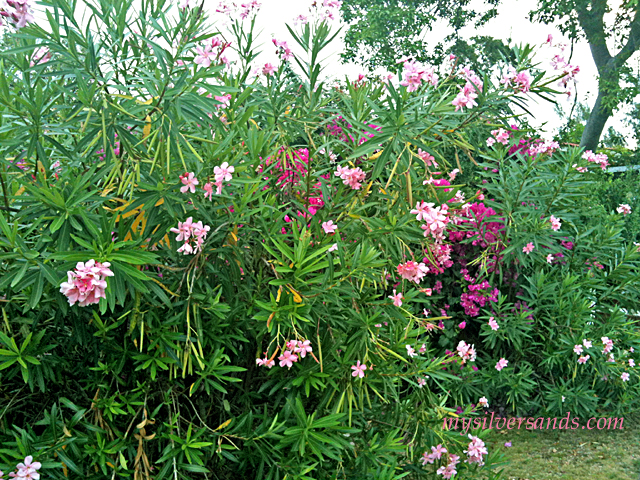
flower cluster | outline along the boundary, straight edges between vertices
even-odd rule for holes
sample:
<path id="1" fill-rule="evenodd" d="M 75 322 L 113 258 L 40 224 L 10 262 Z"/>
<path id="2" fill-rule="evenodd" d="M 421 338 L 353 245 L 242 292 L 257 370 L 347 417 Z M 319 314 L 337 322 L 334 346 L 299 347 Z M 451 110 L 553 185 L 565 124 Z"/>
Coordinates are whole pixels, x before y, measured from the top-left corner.
<path id="1" fill-rule="evenodd" d="M 561 228 L 561 220 L 552 215 L 549 220 L 550 221 L 552 230 L 557 231 Z"/>
<path id="2" fill-rule="evenodd" d="M 40 475 L 38 471 L 42 466 L 40 462 L 34 462 L 33 458 L 30 454 L 29 456 L 25 457 L 24 461 L 16 466 L 16 472 L 9 473 L 9 477 L 20 480 L 36 480 L 40 479 Z M 3 478 L 4 473 L 0 470 L 0 480 Z"/>
<path id="3" fill-rule="evenodd" d="M 517 92 L 528 93 L 530 88 L 532 79 L 528 71 L 517 72 L 513 66 L 509 66 L 507 72 L 503 76 L 500 82 L 507 87 L 511 87 Z"/>
<path id="4" fill-rule="evenodd" d="M 196 55 L 194 58 L 194 62 L 196 65 L 200 65 L 205 68 L 209 67 L 213 64 L 219 65 L 220 64 L 229 64 L 228 59 L 223 55 L 224 51 L 232 44 L 223 42 L 218 36 L 214 36 L 210 42 L 206 42 L 202 45 L 196 47 Z"/>
<path id="5" fill-rule="evenodd" d="M 280 41 L 274 38 L 273 37 L 272 41 L 274 45 L 278 48 L 278 54 L 282 56 L 283 60 L 287 61 L 294 57 L 292 51 L 288 45 L 286 41 Z"/>
<path id="6" fill-rule="evenodd" d="M 460 461 L 458 455 L 449 454 L 449 462 L 446 466 L 442 466 L 435 472 L 439 475 L 442 475 L 444 479 L 450 479 L 454 477 L 457 473 L 456 466 Z"/>
<path id="7" fill-rule="evenodd" d="M 3 19 L 5 19 L 17 29 L 23 28 L 26 25 L 35 21 L 35 17 L 33 15 L 31 0 L 6 0 L 6 6 L 13 10 L 7 10 L 0 5 L 0 26 L 3 26 Z"/>
<path id="8" fill-rule="evenodd" d="M 465 341 L 461 340 L 458 345 L 456 349 L 459 355 L 462 359 L 463 364 L 468 361 L 472 362 L 476 360 L 476 353 L 474 345 L 468 345 Z"/>
<path id="9" fill-rule="evenodd" d="M 604 172 L 609 165 L 608 156 L 602 153 L 598 154 L 593 153 L 591 150 L 588 150 L 583 153 L 582 158 L 590 162 L 595 163 L 600 166 Z"/>
<path id="10" fill-rule="evenodd" d="M 487 138 L 486 143 L 489 147 L 493 146 L 496 142 L 500 143 L 504 145 L 508 145 L 509 141 L 510 133 L 503 128 L 499 128 L 499 129 L 490 131 L 493 137 Z"/>
<path id="11" fill-rule="evenodd" d="M 119 134 L 115 133 L 115 139 L 113 151 L 114 156 L 117 157 L 119 156 L 121 152 L 119 139 L 117 141 L 118 135 Z M 104 153 L 105 153 L 104 149 L 100 148 L 96 153 L 96 154 L 100 155 L 99 160 L 102 161 L 105 159 Z"/>
<path id="12" fill-rule="evenodd" d="M 415 214 L 418 221 L 423 221 L 426 223 L 420 227 L 424 230 L 424 236 L 426 237 L 430 234 L 438 242 L 443 242 L 445 230 L 447 225 L 450 221 L 448 214 L 448 205 L 445 204 L 438 207 L 434 208 L 435 203 L 429 203 L 422 201 L 416 203 L 416 208 L 410 211 L 411 214 Z"/>
<path id="13" fill-rule="evenodd" d="M 631 212 L 631 207 L 627 204 L 621 204 L 617 207 L 616 211 L 621 214 L 626 215 L 630 214 Z"/>
<path id="14" fill-rule="evenodd" d="M 286 367 L 289 369 L 301 358 L 305 358 L 307 353 L 311 353 L 313 349 L 312 348 L 309 340 L 292 340 L 286 343 L 286 348 L 283 352 L 283 354 L 278 357 L 280 367 Z M 256 364 L 259 366 L 265 366 L 271 369 L 275 364 L 275 360 L 272 358 L 268 358 L 265 351 L 265 358 L 256 358 Z"/>
<path id="15" fill-rule="evenodd" d="M 352 189 L 356 190 L 360 189 L 364 180 L 367 174 L 359 167 L 353 168 L 338 166 L 337 165 L 337 169 L 334 173 L 335 176 L 339 177 L 343 180 L 343 184 L 350 186 Z"/>
<path id="16" fill-rule="evenodd" d="M 399 84 L 407 87 L 407 91 L 410 92 L 416 91 L 421 85 L 423 81 L 433 86 L 437 85 L 439 78 L 433 67 L 427 68 L 421 66 L 414 61 L 413 61 L 403 59 L 398 62 L 403 62 L 403 72 L 404 78 Z"/>
<path id="17" fill-rule="evenodd" d="M 425 451 L 421 460 L 424 467 L 427 463 L 433 464 L 435 460 L 441 460 L 442 454 L 447 453 L 447 449 L 440 444 L 439 445 L 431 447 L 431 453 Z"/>
<path id="18" fill-rule="evenodd" d="M 469 444 L 468 449 L 464 451 L 468 456 L 467 462 L 470 464 L 475 463 L 482 465 L 484 464 L 483 456 L 488 454 L 488 451 L 483 441 L 476 436 L 468 435 L 468 436 L 471 441 Z"/>
<path id="19" fill-rule="evenodd" d="M 201 249 L 208 232 L 210 231 L 210 226 L 204 224 L 200 221 L 194 223 L 192 217 L 188 217 L 185 222 L 178 222 L 178 228 L 171 228 L 170 231 L 177 234 L 176 241 L 184 241 L 184 244 L 176 252 L 181 252 L 185 255 L 198 253 Z"/>
<path id="20" fill-rule="evenodd" d="M 403 278 L 417 284 L 424 278 L 425 274 L 429 272 L 429 268 L 423 263 L 418 263 L 414 261 L 408 261 L 403 264 L 398 264 L 397 270 L 398 274 Z"/>
<path id="21" fill-rule="evenodd" d="M 115 275 L 109 268 L 110 262 L 100 263 L 92 259 L 85 263 L 78 262 L 74 271 L 67 271 L 67 281 L 61 284 L 60 292 L 67 297 L 70 305 L 74 305 L 77 301 L 81 307 L 99 303 L 100 298 L 106 298 L 105 291 L 107 287 L 106 277 Z"/>
<path id="22" fill-rule="evenodd" d="M 461 295 L 461 305 L 465 309 L 465 314 L 474 317 L 478 316 L 480 312 L 480 308 L 485 306 L 488 301 L 497 302 L 499 293 L 499 289 L 491 287 L 487 280 L 484 280 L 479 283 L 473 283 L 468 286 L 469 292 L 463 293 Z M 463 273 L 466 272 L 466 269 L 462 269 Z"/>

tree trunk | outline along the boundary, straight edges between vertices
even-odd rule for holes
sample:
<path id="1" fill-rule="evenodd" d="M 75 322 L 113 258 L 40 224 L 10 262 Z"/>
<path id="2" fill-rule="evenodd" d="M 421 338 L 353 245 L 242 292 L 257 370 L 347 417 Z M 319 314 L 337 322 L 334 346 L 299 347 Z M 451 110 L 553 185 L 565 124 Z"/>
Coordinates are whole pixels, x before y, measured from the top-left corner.
<path id="1" fill-rule="evenodd" d="M 595 152 L 607 121 L 611 115 L 611 110 L 606 108 L 604 105 L 605 96 L 606 94 L 600 89 L 594 106 L 587 121 L 586 125 L 581 138 L 580 147 Z"/>

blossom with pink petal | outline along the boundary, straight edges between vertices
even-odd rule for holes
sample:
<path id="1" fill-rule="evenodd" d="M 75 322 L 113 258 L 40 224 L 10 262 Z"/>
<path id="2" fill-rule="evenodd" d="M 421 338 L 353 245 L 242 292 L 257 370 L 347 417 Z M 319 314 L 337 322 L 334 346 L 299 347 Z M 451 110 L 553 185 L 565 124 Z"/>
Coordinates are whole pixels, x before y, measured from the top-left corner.
<path id="1" fill-rule="evenodd" d="M 499 328 L 499 326 L 494 317 L 490 317 L 488 323 L 492 330 L 497 331 Z"/>
<path id="2" fill-rule="evenodd" d="M 365 364 L 361 364 L 360 360 L 358 360 L 356 365 L 351 366 L 352 371 L 353 369 L 352 376 L 355 377 L 364 378 L 365 374 L 365 370 L 367 370 L 367 366 Z"/>
<path id="3" fill-rule="evenodd" d="M 524 247 L 523 248 L 523 253 L 528 254 L 530 254 L 534 249 L 534 244 L 530 242 Z"/>
<path id="4" fill-rule="evenodd" d="M 500 371 L 508 365 L 508 360 L 504 359 L 506 358 L 501 358 L 497 363 L 495 367 L 496 369 L 496 370 Z"/>
<path id="5" fill-rule="evenodd" d="M 625 372 L 624 371 L 621 375 L 621 378 L 623 382 L 626 382 L 630 380 L 630 376 L 629 373 Z"/>
<path id="6" fill-rule="evenodd" d="M 616 209 L 618 213 L 625 215 L 627 215 L 631 213 L 631 207 L 627 204 L 620 204 Z"/>
<path id="7" fill-rule="evenodd" d="M 286 366 L 290 369 L 293 365 L 293 363 L 297 362 L 299 357 L 287 349 L 285 352 L 284 350 L 283 355 L 282 355 L 278 357 L 280 367 L 282 367 Z"/>
<path id="8" fill-rule="evenodd" d="M 394 288 L 393 293 L 393 295 L 388 297 L 389 298 L 393 300 L 393 304 L 398 307 L 402 306 L 402 301 L 403 295 L 400 291 L 398 294 Z"/>
<path id="9" fill-rule="evenodd" d="M 67 296 L 69 304 L 73 305 L 77 302 L 81 306 L 85 306 L 99 303 L 100 298 L 106 298 L 105 290 L 108 286 L 105 277 L 115 275 L 109 268 L 111 263 L 106 262 L 102 263 L 96 262 L 92 259 L 85 263 L 78 262 L 74 271 L 67 271 L 67 281 L 62 283 L 60 287 L 60 292 Z"/>
<path id="10" fill-rule="evenodd" d="M 195 193 L 196 186 L 199 182 L 194 173 L 189 171 L 189 173 L 185 172 L 184 174 L 179 177 L 183 185 L 180 189 L 181 193 L 185 193 L 188 191 Z"/>
<path id="11" fill-rule="evenodd" d="M 334 224 L 332 220 L 330 220 L 322 223 L 322 227 L 325 233 L 328 234 L 334 234 L 337 228 L 337 224 Z"/>

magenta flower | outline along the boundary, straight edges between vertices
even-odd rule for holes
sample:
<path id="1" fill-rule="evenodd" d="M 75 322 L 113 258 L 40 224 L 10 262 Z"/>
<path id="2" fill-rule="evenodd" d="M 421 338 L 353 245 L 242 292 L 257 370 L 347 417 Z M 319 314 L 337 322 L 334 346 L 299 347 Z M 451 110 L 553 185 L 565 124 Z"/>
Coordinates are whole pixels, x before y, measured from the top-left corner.
<path id="1" fill-rule="evenodd" d="M 497 363 L 495 367 L 496 369 L 496 370 L 500 371 L 508 365 L 508 360 L 501 358 Z"/>
<path id="2" fill-rule="evenodd" d="M 195 188 L 199 183 L 193 172 L 186 173 L 186 172 L 182 175 L 180 175 L 180 179 L 183 185 L 180 189 L 181 193 L 185 193 L 188 191 L 195 194 Z"/>
<path id="3" fill-rule="evenodd" d="M 461 330 L 462 329 L 466 328 L 466 322 L 465 321 L 461 322 L 458 326 Z"/>
<path id="4" fill-rule="evenodd" d="M 364 364 L 360 364 L 362 363 L 358 360 L 356 365 L 354 365 L 350 368 L 353 370 L 352 375 L 353 377 L 357 377 L 362 378 L 366 375 L 364 373 L 367 368 L 368 367 Z"/>
<path id="5" fill-rule="evenodd" d="M 535 248 L 533 243 L 529 242 L 524 248 L 523 246 L 523 253 L 528 254 L 530 254 L 534 249 Z"/>
<path id="6" fill-rule="evenodd" d="M 397 294 L 395 288 L 393 291 L 393 295 L 388 297 L 389 298 L 393 300 L 393 304 L 398 307 L 402 306 L 402 300 L 403 296 L 401 292 Z"/>

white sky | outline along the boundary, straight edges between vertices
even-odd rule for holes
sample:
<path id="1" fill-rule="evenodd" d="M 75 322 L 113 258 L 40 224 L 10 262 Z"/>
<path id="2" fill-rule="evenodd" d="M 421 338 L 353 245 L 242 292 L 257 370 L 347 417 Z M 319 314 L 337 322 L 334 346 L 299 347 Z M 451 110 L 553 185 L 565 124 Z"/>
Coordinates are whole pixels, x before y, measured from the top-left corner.
<path id="1" fill-rule="evenodd" d="M 546 41 L 548 34 L 552 34 L 555 42 L 562 40 L 568 43 L 557 28 L 528 21 L 528 13 L 537 2 L 530 0 L 504 0 L 498 9 L 499 14 L 484 27 L 476 30 L 469 28 L 463 30 L 463 36 L 488 35 L 505 40 L 509 38 L 516 44 L 524 43 L 541 44 Z M 264 54 L 264 61 L 277 61 L 270 39 L 274 36 L 280 40 L 287 40 L 291 47 L 294 43 L 284 25 L 288 23 L 292 26 L 292 19 L 300 14 L 306 14 L 311 1 L 306 0 L 261 0 L 262 6 L 257 18 L 256 25 L 261 32 L 260 41 L 265 43 Z M 577 92 L 579 101 L 586 101 L 591 109 L 597 94 L 597 72 L 587 42 L 583 41 L 575 45 L 571 63 L 580 66 L 581 70 L 578 76 Z M 551 134 L 564 123 L 554 111 L 554 105 L 541 99 L 536 104 L 533 97 L 529 103 L 531 111 L 535 118 L 531 123 L 537 126 L 547 125 L 542 129 Z M 325 63 L 325 75 L 354 78 L 363 70 L 355 64 L 340 64 L 339 54 L 343 44 L 342 38 L 334 40 L 331 54 Z M 550 59 L 556 52 L 546 48 L 540 50 L 535 58 L 551 72 Z M 613 126 L 619 131 L 629 133 L 630 129 L 623 125 L 621 112 L 611 118 L 604 129 Z M 434 38 L 434 44 L 441 40 L 450 32 L 445 28 L 437 27 L 425 38 Z M 566 112 L 570 111 L 573 101 L 559 96 L 558 101 Z"/>
<path id="2" fill-rule="evenodd" d="M 463 32 L 463 36 L 488 35 L 505 40 L 511 38 L 514 44 L 527 43 L 540 45 L 545 42 L 548 34 L 553 34 L 554 42 L 561 41 L 567 42 L 557 28 L 530 22 L 527 18 L 529 12 L 537 2 L 533 0 L 504 0 L 498 9 L 498 16 L 481 29 L 466 28 Z M 301 14 L 308 15 L 311 0 L 261 0 L 262 7 L 259 12 L 256 21 L 258 36 L 257 43 L 262 45 L 262 53 L 257 62 L 262 65 L 267 62 L 277 64 L 278 60 L 271 39 L 286 40 L 296 53 L 295 44 L 284 24 L 293 25 L 293 19 Z M 597 91 L 597 72 L 586 42 L 582 41 L 575 46 L 571 63 L 580 66 L 577 89 L 578 99 L 592 107 Z M 327 56 L 323 63 L 325 76 L 355 79 L 363 70 L 355 64 L 341 64 L 339 55 L 343 47 L 342 37 L 347 28 L 343 24 L 343 31 L 327 49 Z M 535 118 L 530 123 L 543 128 L 548 139 L 563 122 L 554 111 L 554 105 L 541 99 L 537 101 L 532 97 L 528 106 Z M 550 59 L 557 51 L 544 47 L 538 53 L 535 59 L 551 72 Z M 629 134 L 631 130 L 623 124 L 623 115 L 619 112 L 606 124 L 605 131 L 610 126 L 614 126 L 617 130 Z M 205 0 L 205 7 L 208 11 L 211 20 L 223 20 L 225 16 L 214 12 L 220 0 Z M 425 38 L 433 38 L 434 45 L 451 32 L 444 26 L 438 26 Z M 573 97 L 569 102 L 563 94 L 557 100 L 567 113 L 573 104 Z M 39 21 L 44 20 L 44 16 L 40 7 L 36 16 Z M 636 57 L 632 57 L 636 66 L 640 63 Z M 333 24 L 337 27 L 339 23 L 336 19 Z M 234 0 L 242 4 L 244 0 Z M 623 0 L 613 0 L 618 4 Z M 182 0 L 175 0 L 176 5 Z M 611 21 L 613 14 L 608 14 Z"/>

